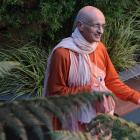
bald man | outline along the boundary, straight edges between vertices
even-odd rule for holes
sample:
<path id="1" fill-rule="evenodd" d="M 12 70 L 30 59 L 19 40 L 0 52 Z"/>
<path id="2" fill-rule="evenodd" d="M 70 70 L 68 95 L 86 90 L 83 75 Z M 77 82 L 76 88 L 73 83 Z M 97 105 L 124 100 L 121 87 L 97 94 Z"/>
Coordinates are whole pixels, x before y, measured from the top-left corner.
<path id="1" fill-rule="evenodd" d="M 102 92 L 107 92 L 114 93 L 118 97 L 123 100 L 130 101 L 140 105 L 140 93 L 130 88 L 126 85 L 120 81 L 119 77 L 111 61 L 104 45 L 101 41 L 101 38 L 104 31 L 105 25 L 105 18 L 102 12 L 98 9 L 94 7 L 90 6 L 86 6 L 81 9 L 78 13 L 75 22 L 74 27 L 74 31 L 71 36 L 62 40 L 52 51 L 48 60 L 48 65 L 45 77 L 44 88 L 44 96 L 63 95 L 67 95 L 88 92 L 89 94 L 94 91 Z M 78 120 L 80 124 L 84 124 L 90 122 L 90 120 L 96 116 L 97 112 L 108 113 L 113 114 L 115 106 L 115 103 L 111 97 L 108 98 L 104 97 L 104 101 L 95 108 L 88 106 L 82 106 L 80 111 L 78 113 Z M 80 129 L 80 125 L 78 129 L 77 126 L 72 126 L 66 129 L 75 130 Z M 54 129 L 58 129 L 59 125 L 55 125 Z M 86 115 L 83 111 L 84 108 L 86 111 Z"/>

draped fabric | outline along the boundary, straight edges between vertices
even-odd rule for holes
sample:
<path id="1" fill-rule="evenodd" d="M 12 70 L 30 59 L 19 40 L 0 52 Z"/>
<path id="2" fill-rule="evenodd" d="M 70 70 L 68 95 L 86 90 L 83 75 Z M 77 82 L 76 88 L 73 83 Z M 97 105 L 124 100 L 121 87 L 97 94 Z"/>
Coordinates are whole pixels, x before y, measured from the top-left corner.
<path id="1" fill-rule="evenodd" d="M 105 82 L 104 79 L 106 75 L 105 72 L 98 67 L 98 60 L 96 60 L 96 63 L 91 62 L 90 57 L 89 59 L 89 54 L 94 52 L 98 46 L 98 42 L 90 43 L 85 40 L 77 28 L 76 28 L 71 37 L 66 38 L 61 41 L 53 50 L 49 57 L 48 61 L 48 65 L 45 79 L 45 83 L 47 83 L 47 81 L 49 74 L 49 66 L 51 62 L 51 58 L 55 50 L 60 47 L 69 49 L 70 55 L 70 67 L 68 81 L 68 86 L 71 87 L 82 86 L 91 84 L 91 92 L 95 91 L 108 92 L 112 92 L 105 86 Z M 101 104 L 99 103 L 98 102 L 98 106 L 94 107 L 92 105 L 88 104 L 89 105 L 86 104 L 77 109 L 77 112 L 74 112 L 74 114 L 71 114 L 71 120 L 69 126 L 64 126 L 65 128 L 68 127 L 69 130 L 77 130 L 78 128 L 75 124 L 75 120 L 77 120 L 81 122 L 82 123 L 89 123 L 93 117 L 94 118 L 96 116 L 96 112 L 108 112 L 112 111 L 115 107 L 115 104 L 112 98 L 108 98 L 104 96 L 104 100 Z M 47 91 L 46 87 L 44 87 L 44 95 L 49 94 L 45 92 Z M 70 118 L 68 117 L 67 117 L 69 122 Z M 111 101 L 111 104 L 107 103 Z"/>

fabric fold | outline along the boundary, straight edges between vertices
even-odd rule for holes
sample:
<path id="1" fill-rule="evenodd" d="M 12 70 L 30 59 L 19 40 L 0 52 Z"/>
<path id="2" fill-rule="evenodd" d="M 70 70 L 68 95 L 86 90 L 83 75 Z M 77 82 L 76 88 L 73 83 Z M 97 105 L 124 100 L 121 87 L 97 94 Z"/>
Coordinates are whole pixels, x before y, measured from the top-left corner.
<path id="1" fill-rule="evenodd" d="M 97 60 L 95 65 L 93 62 L 92 63 L 89 57 L 89 54 L 94 52 L 98 46 L 98 42 L 90 43 L 86 41 L 77 28 L 76 28 L 74 32 L 73 31 L 72 36 L 64 39 L 54 48 L 48 59 L 48 63 L 46 75 L 45 79 L 45 83 L 47 83 L 48 78 L 49 74 L 49 67 L 51 60 L 52 55 L 54 51 L 58 48 L 65 48 L 69 49 L 70 55 L 70 67 L 68 81 L 68 86 L 71 87 L 82 86 L 91 84 L 92 86 L 91 92 L 95 91 L 110 92 L 112 92 L 105 86 L 105 82 L 104 79 L 106 75 L 105 76 L 105 72 L 98 67 Z M 78 115 L 77 119 L 82 123 L 89 123 L 93 117 L 94 118 L 96 115 L 96 108 L 93 108 L 93 106 L 89 104 L 87 105 L 82 105 L 77 113 L 78 113 Z M 47 90 L 45 86 L 44 89 L 43 93 L 47 95 L 46 91 L 47 91 Z M 75 130 L 76 128 L 73 127 L 73 123 L 69 125 Z M 76 119 L 77 118 L 73 119 L 76 120 Z"/>

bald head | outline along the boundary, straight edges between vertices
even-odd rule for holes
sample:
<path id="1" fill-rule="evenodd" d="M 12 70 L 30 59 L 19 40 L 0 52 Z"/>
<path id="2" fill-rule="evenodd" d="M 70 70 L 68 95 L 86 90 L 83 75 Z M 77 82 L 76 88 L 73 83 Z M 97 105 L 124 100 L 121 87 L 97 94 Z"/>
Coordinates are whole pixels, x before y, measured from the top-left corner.
<path id="1" fill-rule="evenodd" d="M 74 29 L 76 26 L 78 21 L 87 23 L 92 24 L 92 23 L 94 20 L 95 19 L 96 21 L 96 18 L 104 18 L 105 19 L 104 15 L 100 10 L 95 7 L 91 6 L 86 6 L 81 9 L 80 10 L 78 13 L 74 24 L 75 24 L 74 27 L 75 25 Z"/>
<path id="2" fill-rule="evenodd" d="M 73 28 L 73 30 L 77 27 L 82 36 L 89 42 L 91 43 L 95 42 L 99 42 L 101 39 L 102 35 L 104 31 L 105 23 L 105 18 L 103 14 L 100 10 L 95 7 L 90 6 L 86 6 L 84 7 L 78 12 Z"/>

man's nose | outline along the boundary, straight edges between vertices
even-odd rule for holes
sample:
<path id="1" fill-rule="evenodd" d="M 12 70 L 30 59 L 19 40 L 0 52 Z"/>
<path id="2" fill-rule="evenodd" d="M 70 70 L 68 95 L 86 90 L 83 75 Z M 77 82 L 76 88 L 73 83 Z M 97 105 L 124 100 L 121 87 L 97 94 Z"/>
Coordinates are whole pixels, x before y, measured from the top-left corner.
<path id="1" fill-rule="evenodd" d="M 103 34 L 104 30 L 105 29 L 101 26 L 99 26 L 98 29 L 98 33 Z"/>

